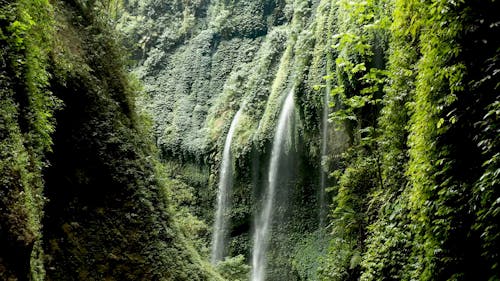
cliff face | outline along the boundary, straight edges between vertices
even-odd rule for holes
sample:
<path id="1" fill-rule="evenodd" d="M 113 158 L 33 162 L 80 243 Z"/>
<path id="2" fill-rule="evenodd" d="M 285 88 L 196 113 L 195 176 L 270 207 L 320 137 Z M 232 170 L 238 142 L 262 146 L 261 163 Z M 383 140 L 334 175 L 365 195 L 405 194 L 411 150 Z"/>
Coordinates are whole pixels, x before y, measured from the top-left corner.
<path id="1" fill-rule="evenodd" d="M 251 221 L 266 179 L 268 156 L 278 114 L 285 95 L 294 88 L 297 98 L 296 139 L 288 168 L 298 172 L 298 176 L 289 178 L 295 188 L 280 195 L 284 199 L 279 216 L 286 222 L 279 226 L 286 234 L 299 235 L 315 231 L 317 222 L 317 182 L 320 176 L 305 177 L 306 171 L 317 171 L 319 155 L 319 117 L 323 93 L 311 90 L 325 73 L 327 43 L 315 30 L 327 25 L 329 10 L 327 3 L 255 1 L 200 1 L 196 2 L 174 1 L 124 1 L 131 14 L 118 14 L 119 1 L 19 1 L 1 2 L 2 85 L 1 162 L 2 193 L 0 221 L 1 231 L 0 274 L 3 279 L 35 280 L 96 279 L 215 280 L 220 278 L 205 262 L 210 232 L 204 223 L 189 214 L 193 211 L 211 225 L 214 207 L 215 189 L 224 138 L 234 113 L 241 107 L 245 107 L 234 141 L 234 155 L 237 167 L 232 219 L 230 255 L 244 254 L 249 257 Z M 116 42 L 116 33 L 110 29 L 114 24 L 130 35 L 128 42 L 139 42 L 134 56 L 139 62 L 135 71 L 143 82 L 145 95 L 137 96 L 138 88 L 124 70 L 123 50 Z M 294 249 L 295 238 L 288 241 L 284 236 L 276 241 L 275 263 L 286 263 Z M 137 97 L 140 110 L 146 109 L 152 120 L 136 114 L 135 101 Z M 155 139 L 160 151 L 149 142 L 151 134 Z M 275 274 L 291 271 L 288 264 Z M 143 125 L 152 123 L 152 133 Z M 202 240 L 196 240 L 196 232 L 201 232 Z M 165 164 L 158 163 L 157 152 Z"/>
<path id="2" fill-rule="evenodd" d="M 52 142 L 50 135 L 54 130 L 54 121 L 52 114 L 59 103 L 58 99 L 47 90 L 49 75 L 47 68 L 48 54 L 50 46 L 46 41 L 51 40 L 51 12 L 50 5 L 43 1 L 38 1 L 32 5 L 26 1 L 18 1 L 14 3 L 2 1 L 0 5 L 0 115 L 0 216 L 0 278 L 4 280 L 43 280 L 44 275 L 41 221 L 44 206 L 42 169 L 46 167 L 45 154 L 50 150 Z"/>
<path id="3" fill-rule="evenodd" d="M 293 86 L 301 97 L 300 106 L 305 126 L 313 133 L 318 133 L 318 114 L 321 110 L 322 93 L 312 91 L 311 86 L 322 83 L 322 78 L 326 73 L 326 54 L 331 49 L 324 37 L 327 27 L 332 27 L 328 1 L 290 1 L 170 1 L 168 5 L 152 1 L 129 1 L 126 8 L 132 12 L 123 16 L 120 25 L 129 35 L 129 42 L 138 42 L 136 54 L 139 63 L 135 72 L 145 82 L 147 94 L 142 103 L 153 115 L 157 142 L 166 156 L 182 157 L 188 161 L 209 162 L 208 156 L 214 149 L 214 144 L 219 145 L 236 110 L 244 104 L 247 108 L 237 147 L 240 152 L 247 150 L 254 138 L 260 145 L 271 137 L 274 130 L 275 120 L 284 96 Z"/>
<path id="4" fill-rule="evenodd" d="M 146 0 L 0 0 L 0 280 L 246 280 L 256 243 L 251 235 L 263 225 L 260 213 L 272 213 L 262 252 L 267 258 L 265 280 L 498 280 L 499 272 L 499 154 L 498 33 L 499 27 L 496 1 L 346 0 L 176 0 L 168 1 Z M 223 151 L 230 126 L 238 115 L 229 156 L 232 162 L 228 237 L 224 256 L 232 257 L 213 267 L 207 263 Z M 127 61 L 123 43 L 133 50 L 131 61 Z M 131 68 L 137 78 L 127 75 L 125 64 Z M 271 196 L 266 193 L 272 185 L 276 192 Z M 275 198 L 271 205 L 264 204 L 268 198 Z"/>
<path id="5" fill-rule="evenodd" d="M 307 236 L 318 229 L 321 150 L 321 128 L 325 92 L 324 77 L 332 66 L 333 51 L 330 40 L 335 21 L 332 1 L 278 1 L 272 0 L 228 1 L 127 1 L 126 11 L 117 26 L 127 34 L 126 42 L 137 50 L 134 55 L 137 65 L 133 70 L 145 85 L 145 95 L 139 99 L 139 107 L 146 109 L 152 117 L 155 138 L 163 158 L 170 166 L 169 173 L 193 187 L 197 198 L 192 210 L 210 224 L 213 222 L 219 170 L 225 138 L 234 115 L 243 106 L 242 113 L 233 139 L 232 148 L 235 165 L 233 204 L 231 211 L 231 230 L 230 255 L 243 254 L 250 257 L 252 220 L 259 210 L 259 202 L 266 187 L 269 157 L 277 120 L 286 95 L 293 90 L 296 99 L 295 147 L 290 150 L 289 165 L 280 172 L 293 175 L 281 190 L 276 216 L 275 235 L 283 235 L 272 240 L 274 252 L 270 267 L 276 270 L 269 279 L 286 276 L 293 278 L 290 260 L 294 258 L 299 237 Z M 348 139 L 338 132 L 331 132 L 328 138 L 330 152 L 334 155 L 342 151 Z"/>
<path id="6" fill-rule="evenodd" d="M 111 2 L 102 1 L 0 1 L 1 23 L 0 43 L 2 47 L 0 69 L 1 96 L 0 149 L 1 153 L 0 228 L 0 280 L 221 280 L 198 254 L 198 245 L 194 243 L 194 232 L 203 225 L 178 205 L 186 201 L 180 194 L 188 193 L 163 176 L 144 118 L 136 114 L 133 101 L 138 89 L 124 70 L 123 50 L 117 43 L 115 34 L 108 23 Z"/>
<path id="7" fill-rule="evenodd" d="M 438 280 L 498 276 L 498 254 L 490 250 L 498 244 L 496 189 L 492 187 L 497 181 L 496 127 L 498 99 L 496 80 L 498 59 L 498 40 L 492 36 L 498 29 L 498 17 L 489 12 L 498 5 L 493 1 L 407 1 L 393 0 L 355 1 L 339 0 L 325 1 L 170 1 L 166 3 L 151 1 L 126 1 L 126 12 L 117 24 L 127 35 L 128 45 L 134 48 L 135 72 L 144 83 L 146 95 L 139 98 L 139 105 L 151 114 L 155 138 L 170 175 L 192 187 L 196 196 L 192 210 L 210 224 L 214 210 L 218 172 L 226 134 L 236 111 L 243 109 L 232 143 L 236 169 L 233 199 L 230 255 L 243 254 L 250 257 L 252 219 L 258 211 L 266 183 L 271 144 L 285 96 L 292 90 L 296 98 L 295 136 L 289 148 L 287 169 L 280 172 L 283 182 L 277 213 L 270 253 L 268 280 L 316 279 L 316 269 L 327 280 L 417 279 Z M 318 258 L 325 244 L 317 230 L 320 197 L 318 191 L 321 161 L 324 169 L 336 177 L 325 185 L 331 187 L 330 225 L 329 250 L 318 268 Z M 325 139 L 327 151 L 322 149 L 320 140 L 325 92 L 334 106 L 330 118 L 339 130 L 330 129 Z M 474 44 L 484 46 L 484 52 L 478 55 Z M 462 247 L 463 241 L 471 241 L 469 247 Z"/>

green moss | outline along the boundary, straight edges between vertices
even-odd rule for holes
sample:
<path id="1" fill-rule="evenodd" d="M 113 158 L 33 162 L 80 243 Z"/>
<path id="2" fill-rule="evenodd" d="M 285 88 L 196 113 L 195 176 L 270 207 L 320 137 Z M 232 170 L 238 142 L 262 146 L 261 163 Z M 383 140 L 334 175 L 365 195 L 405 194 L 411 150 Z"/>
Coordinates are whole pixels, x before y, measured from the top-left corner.
<path id="1" fill-rule="evenodd" d="M 233 140 L 233 149 L 236 166 L 234 220 L 234 235 L 230 244 L 230 254 L 249 254 L 249 226 L 259 192 L 263 189 L 269 152 L 283 97 L 293 88 L 296 98 L 296 152 L 300 169 L 290 197 L 290 219 L 278 227 L 291 237 L 275 236 L 269 259 L 274 266 L 270 271 L 270 278 L 342 280 L 462 280 L 481 277 L 493 278 L 497 272 L 498 227 L 493 224 L 498 213 L 494 185 L 497 181 L 496 125 L 497 115 L 496 74 L 498 55 L 491 36 L 496 30 L 492 1 L 475 2 L 374 0 L 362 1 L 256 1 L 201 1 L 187 2 L 129 1 L 129 13 L 123 18 L 130 23 L 122 26 L 139 45 L 136 71 L 146 84 L 147 95 L 138 104 L 152 113 L 154 133 L 165 161 L 175 163 L 178 179 L 197 195 L 190 207 L 211 224 L 218 172 L 226 134 L 235 112 L 243 106 L 243 114 Z M 310 259 L 317 259 L 307 245 L 315 243 L 299 237 L 311 234 L 315 208 L 305 209 L 315 204 L 314 196 L 321 166 L 333 173 L 329 195 L 333 196 L 330 244 L 327 256 L 321 262 L 299 259 L 305 252 Z M 324 92 L 331 93 L 332 124 L 327 137 L 329 155 L 321 159 L 320 129 Z M 484 54 L 475 53 L 474 43 L 486 47 Z M 290 246 L 300 242 L 306 245 L 293 253 Z M 199 226 L 207 243 L 210 229 Z M 151 17 L 145 17 L 147 9 L 152 10 Z M 313 272 L 315 266 L 320 266 L 317 276 Z"/>
<path id="2" fill-rule="evenodd" d="M 255 196 L 262 188 L 269 145 L 273 138 L 276 119 L 280 111 L 283 98 L 294 87 L 298 108 L 296 143 L 298 148 L 302 143 L 307 147 L 298 159 L 305 171 L 319 158 L 319 145 L 318 114 L 322 108 L 322 94 L 312 90 L 314 84 L 323 79 L 311 73 L 326 73 L 322 55 L 311 50 L 314 46 L 325 51 L 329 49 L 328 40 L 323 41 L 319 32 L 314 32 L 315 22 L 326 18 L 315 19 L 316 4 L 308 1 L 212 1 L 199 7 L 208 13 L 197 16 L 191 33 L 180 42 L 172 36 L 151 40 L 157 48 L 145 52 L 144 60 L 138 62 L 137 73 L 145 83 L 147 95 L 141 98 L 139 104 L 152 114 L 156 137 L 164 159 L 175 162 L 180 167 L 177 171 L 178 178 L 193 188 L 197 198 L 191 208 L 211 225 L 221 153 L 229 126 L 235 113 L 240 107 L 244 108 L 233 142 L 233 154 L 237 168 L 234 193 L 233 224 L 234 235 L 230 248 L 231 254 L 249 257 L 251 220 L 254 210 Z M 303 217 L 308 220 L 306 229 L 314 228 L 311 218 L 316 216 L 316 210 L 300 206 L 301 199 L 294 197 L 303 195 L 315 202 L 315 182 L 319 180 L 305 172 L 301 172 L 301 184 L 295 186 L 291 196 L 298 216 L 284 228 L 293 232 L 305 231 L 298 223 Z M 278 275 L 290 270 L 291 249 L 299 236 L 292 238 L 278 237 L 280 250 L 274 252 L 274 261 L 284 266 L 272 274 Z M 166 25 L 179 10 L 175 7 L 156 23 L 156 28 L 164 28 L 165 32 L 176 23 Z M 186 168 L 192 166 L 209 167 L 198 173 Z M 197 180 L 200 176 L 207 179 L 204 184 Z M 290 278 L 296 278 L 296 273 L 287 273 Z M 329 9 L 324 17 L 332 18 Z M 161 10 L 160 4 L 149 3 Z"/>
<path id="3" fill-rule="evenodd" d="M 0 8 L 1 12 L 0 21 L 1 66 L 0 71 L 1 96 L 0 111 L 1 116 L 0 129 L 0 149 L 1 153 L 0 168 L 0 177 L 2 182 L 0 208 L 4 210 L 0 216 L 0 227 L 2 231 L 0 238 L 1 247 L 5 250 L 0 257 L 1 267 L 5 268 L 0 275 L 1 279 L 17 278 L 24 279 L 43 280 L 45 275 L 43 264 L 43 251 L 41 247 L 41 221 L 44 203 L 42 171 L 46 166 L 45 152 L 50 151 L 52 143 L 51 134 L 54 130 L 53 112 L 60 103 L 48 90 L 49 69 L 48 58 L 52 37 L 52 8 L 48 1 L 15 1 L 11 3 L 1 3 Z"/>
<path id="4" fill-rule="evenodd" d="M 479 164 L 483 156 L 479 153 L 474 124 L 492 101 L 467 86 L 474 79 L 478 62 L 488 57 L 493 66 L 495 61 L 493 47 L 482 58 L 476 57 L 466 38 L 486 37 L 485 30 L 472 32 L 465 24 L 480 21 L 492 18 L 486 7 L 490 4 L 452 3 L 441 1 L 417 2 L 395 1 L 392 26 L 386 79 L 382 77 L 385 85 L 382 106 L 358 111 L 366 106 L 361 100 L 349 101 L 349 97 L 367 82 L 354 75 L 371 63 L 363 59 L 363 40 L 363 26 L 367 18 L 357 19 L 348 13 L 340 16 L 347 18 L 350 36 L 342 35 L 338 44 L 341 68 L 336 70 L 336 80 L 344 84 L 336 93 L 348 102 L 342 103 L 347 109 L 333 115 L 340 120 L 352 120 L 355 126 L 351 127 L 355 141 L 352 150 L 356 154 L 365 152 L 362 158 L 347 158 L 347 166 L 338 173 L 340 180 L 333 214 L 337 214 L 340 206 L 368 206 L 367 212 L 347 212 L 339 217 L 352 222 L 360 222 L 351 215 L 365 216 L 363 228 L 340 236 L 345 242 L 358 238 L 357 246 L 342 246 L 337 243 L 335 230 L 348 231 L 355 223 L 347 227 L 334 220 L 333 259 L 341 267 L 331 268 L 326 275 L 352 278 L 352 261 L 344 257 L 354 257 L 361 252 L 361 280 L 466 280 L 472 278 L 488 279 L 495 274 L 484 262 L 488 259 L 479 249 L 481 235 L 494 235 L 490 232 L 479 233 L 471 228 L 480 208 L 473 199 L 476 195 L 473 186 L 482 172 Z M 379 179 L 379 184 L 372 184 L 368 198 L 355 191 L 366 184 L 358 181 L 356 170 L 373 160 L 372 167 L 380 167 L 368 178 Z M 358 12 L 369 11 L 373 2 L 361 1 L 350 5 Z M 370 121 L 367 117 L 378 119 L 373 130 L 364 130 L 362 124 Z M 387 36 L 377 31 L 374 38 L 386 42 Z M 358 55 L 349 56 L 359 43 Z M 356 147 L 356 140 L 360 137 L 361 147 Z M 372 54 L 376 65 L 376 49 Z M 342 188 L 347 182 L 349 187 L 348 191 Z"/>
<path id="5" fill-rule="evenodd" d="M 131 280 L 144 279 L 167 280 L 223 280 L 198 252 L 203 250 L 195 235 L 206 227 L 181 206 L 192 199 L 188 188 L 178 188 L 175 181 L 166 178 L 157 158 L 157 152 L 148 137 L 153 135 L 144 127 L 145 118 L 136 114 L 134 102 L 138 87 L 124 70 L 123 49 L 117 44 L 115 33 L 110 27 L 109 17 L 116 12 L 117 2 L 103 2 L 57 1 L 53 6 L 47 1 L 17 1 L 1 4 L 0 29 L 1 60 L 0 77 L 1 90 L 0 159 L 1 200 L 0 231 L 0 278 L 7 280 L 90 280 Z"/>

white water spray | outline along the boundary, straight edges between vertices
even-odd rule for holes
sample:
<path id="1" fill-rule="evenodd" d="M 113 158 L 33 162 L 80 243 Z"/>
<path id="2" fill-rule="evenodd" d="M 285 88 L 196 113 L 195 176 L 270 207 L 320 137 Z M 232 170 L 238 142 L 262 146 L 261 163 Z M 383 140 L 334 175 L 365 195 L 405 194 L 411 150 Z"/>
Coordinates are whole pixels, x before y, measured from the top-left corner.
<path id="1" fill-rule="evenodd" d="M 294 94 L 292 89 L 288 94 L 280 113 L 277 127 L 274 138 L 269 169 L 267 188 L 263 201 L 264 203 L 263 208 L 255 223 L 255 228 L 253 248 L 252 259 L 252 266 L 251 281 L 263 281 L 265 277 L 266 263 L 266 256 L 269 240 L 273 210 L 273 203 L 276 191 L 276 187 L 278 182 L 278 172 L 281 157 L 286 144 L 286 138 L 290 135 L 292 119 L 294 110 Z"/>
<path id="2" fill-rule="evenodd" d="M 235 115 L 231 123 L 229 131 L 226 137 L 223 153 L 222 163 L 220 169 L 220 174 L 217 199 L 217 206 L 213 231 L 211 261 L 214 264 L 223 259 L 225 250 L 228 227 L 228 218 L 230 206 L 230 197 L 233 179 L 231 147 L 232 139 L 234 132 L 242 111 L 241 107 Z"/>

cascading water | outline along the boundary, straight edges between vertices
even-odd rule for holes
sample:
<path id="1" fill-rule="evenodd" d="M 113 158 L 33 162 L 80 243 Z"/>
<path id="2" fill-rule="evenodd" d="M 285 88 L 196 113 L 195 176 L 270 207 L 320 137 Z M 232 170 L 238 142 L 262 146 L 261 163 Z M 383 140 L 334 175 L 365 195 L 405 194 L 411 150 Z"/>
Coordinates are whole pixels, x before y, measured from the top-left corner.
<path id="1" fill-rule="evenodd" d="M 319 226 L 323 228 L 326 215 L 326 180 L 327 175 L 325 169 L 327 153 L 328 131 L 328 125 L 329 105 L 330 87 L 327 86 L 325 90 L 323 111 L 322 122 L 322 132 L 321 163 L 320 180 L 319 203 Z"/>
<path id="2" fill-rule="evenodd" d="M 217 203 L 212 241 L 212 245 L 211 262 L 214 264 L 219 261 L 224 257 L 228 224 L 228 213 L 230 206 L 230 195 L 232 187 L 233 175 L 231 148 L 232 138 L 243 108 L 240 108 L 235 115 L 231 123 L 229 131 L 226 137 L 223 153 L 222 163 L 220 169 L 220 175 L 218 188 Z"/>
<path id="3" fill-rule="evenodd" d="M 278 179 L 278 171 L 280 163 L 280 159 L 283 155 L 287 138 L 290 134 L 293 114 L 294 110 L 294 94 L 292 89 L 288 94 L 286 98 L 280 114 L 273 142 L 268 178 L 267 189 L 263 199 L 263 207 L 260 215 L 256 217 L 252 261 L 252 266 L 251 281 L 263 281 L 265 277 L 266 261 L 266 256 L 271 228 L 271 223 L 273 215 L 273 205 Z"/>

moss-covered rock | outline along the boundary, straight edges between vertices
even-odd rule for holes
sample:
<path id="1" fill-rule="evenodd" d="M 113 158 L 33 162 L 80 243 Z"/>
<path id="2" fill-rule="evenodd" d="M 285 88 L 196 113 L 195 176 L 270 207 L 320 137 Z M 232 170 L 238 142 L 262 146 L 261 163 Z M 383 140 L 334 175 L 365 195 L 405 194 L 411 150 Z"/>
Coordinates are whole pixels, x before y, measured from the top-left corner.
<path id="1" fill-rule="evenodd" d="M 171 34 L 163 36 L 144 35 L 148 43 L 136 50 L 142 55 L 137 58 L 134 70 L 146 85 L 146 95 L 139 98 L 139 105 L 151 114 L 156 139 L 164 160 L 183 168 L 170 172 L 195 189 L 196 204 L 192 208 L 208 225 L 212 224 L 217 190 L 218 173 L 227 132 L 236 112 L 243 107 L 232 144 L 235 167 L 235 176 L 232 200 L 229 254 L 235 256 L 241 254 L 248 259 L 251 254 L 252 220 L 258 211 L 259 201 L 267 183 L 267 165 L 277 120 L 285 97 L 291 90 L 297 98 L 295 137 L 288 173 L 297 175 L 288 181 L 289 189 L 280 194 L 279 214 L 276 218 L 273 256 L 270 260 L 275 265 L 269 278 L 273 280 L 280 277 L 295 280 L 297 274 L 291 270 L 292 256 L 298 253 L 293 246 L 307 233 L 315 231 L 318 226 L 321 145 L 320 126 L 325 92 L 315 90 L 316 86 L 324 83 L 323 77 L 327 74 L 327 54 L 332 55 L 331 41 L 325 38 L 325 31 L 331 32 L 334 20 L 329 1 L 220 1 L 200 2 L 199 8 L 207 13 L 188 13 L 193 20 L 187 33 L 180 39 L 172 34 L 185 10 L 182 5 L 167 7 L 154 1 L 144 1 L 142 5 L 156 11 L 151 21 L 147 16 L 146 8 L 136 13 L 131 5 L 118 27 L 130 35 L 124 41 L 133 42 L 137 32 L 151 34 L 151 29 L 160 34 Z M 200 173 L 190 173 L 192 166 L 202 167 L 204 181 L 196 183 Z M 340 140 L 335 145 L 342 148 L 345 139 L 335 138 L 333 129 L 331 140 Z"/>
<path id="2" fill-rule="evenodd" d="M 0 43 L 2 47 L 0 77 L 1 88 L 0 119 L 1 149 L 0 170 L 1 190 L 0 209 L 0 279 L 6 280 L 222 280 L 200 254 L 201 246 L 196 241 L 196 233 L 204 229 L 203 224 L 180 205 L 190 200 L 189 190 L 166 177 L 151 138 L 151 134 L 145 126 L 147 120 L 137 113 L 134 106 L 138 85 L 125 71 L 124 51 L 117 43 L 115 31 L 110 26 L 110 9 L 115 2 L 99 1 L 49 1 L 2 1 Z"/>

